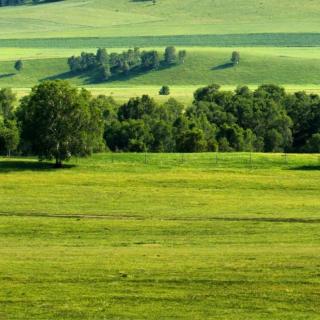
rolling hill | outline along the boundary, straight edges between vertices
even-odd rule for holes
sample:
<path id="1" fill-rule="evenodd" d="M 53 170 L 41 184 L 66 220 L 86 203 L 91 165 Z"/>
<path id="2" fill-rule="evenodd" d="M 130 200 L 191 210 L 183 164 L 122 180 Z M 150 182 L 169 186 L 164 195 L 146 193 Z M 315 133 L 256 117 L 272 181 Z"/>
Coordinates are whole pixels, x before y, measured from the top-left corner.
<path id="1" fill-rule="evenodd" d="M 53 170 L 50 162 L 38 162 L 34 157 L 21 157 L 22 147 L 15 158 L 0 158 L 0 319 L 55 319 L 60 320 L 93 319 L 138 319 L 295 320 L 319 319 L 320 309 L 319 255 L 320 249 L 319 224 L 320 158 L 318 154 L 248 153 L 182 153 L 144 153 L 106 152 L 83 159 L 73 158 L 63 169 Z M 31 87 L 46 79 L 66 79 L 74 85 L 90 89 L 92 93 L 112 95 L 119 102 L 145 93 L 166 101 L 168 96 L 158 96 L 161 85 L 169 85 L 172 96 L 187 105 L 197 87 L 211 83 L 221 84 L 224 89 L 231 90 L 240 84 L 255 87 L 263 83 L 276 83 L 291 91 L 320 92 L 320 6 L 317 0 L 157 0 L 154 6 L 150 0 L 67 0 L 31 6 L 30 2 L 26 5 L 0 8 L 0 88 L 10 87 L 21 97 L 30 91 Z M 67 57 L 105 47 L 109 53 L 135 47 L 163 50 L 168 44 L 187 50 L 187 58 L 184 64 L 149 72 L 118 77 L 106 82 L 97 82 L 92 72 L 76 76 L 69 72 Z M 208 127 L 207 118 L 194 118 L 186 130 L 192 139 L 202 140 L 201 133 L 217 135 L 217 126 Z M 226 129 L 232 138 L 260 142 L 247 130 L 238 130 L 226 112 Z M 279 126 L 289 128 L 289 120 L 278 116 L 278 104 L 272 100 L 262 105 L 264 109 L 271 104 L 269 118 Z M 319 100 L 306 101 L 312 108 L 305 108 L 301 94 L 300 109 L 316 129 L 316 117 L 311 115 Z M 244 108 L 239 108 L 239 116 L 248 113 L 254 119 L 261 110 L 243 96 Z M 168 131 L 157 111 L 158 133 L 165 138 L 178 132 L 170 125 Z M 149 129 L 143 127 L 140 135 L 140 120 L 128 119 L 136 138 Z M 240 51 L 240 65 L 234 66 L 229 64 L 232 50 Z M 50 136 L 53 131 L 56 139 L 68 126 L 49 126 Z M 13 65 L 19 58 L 23 61 L 23 69 L 18 73 Z M 279 138 L 279 132 L 270 127 L 270 140 Z M 112 120 L 114 110 L 111 106 L 105 110 Z M 218 106 L 213 116 L 224 117 Z M 80 121 L 78 126 L 86 128 L 90 121 Z M 2 137 L 12 139 L 3 129 Z M 182 118 L 176 126 L 186 126 Z M 198 131 L 198 120 L 204 128 Z"/>
<path id="2" fill-rule="evenodd" d="M 19 88 L 30 87 L 44 79 L 66 79 L 77 85 L 98 88 L 109 87 L 133 87 L 158 86 L 165 84 L 172 86 L 192 86 L 203 85 L 214 82 L 223 85 L 237 86 L 242 84 L 251 85 L 257 85 L 261 83 L 275 83 L 288 86 L 296 85 L 309 87 L 320 84 L 320 49 L 310 48 L 241 48 L 241 64 L 234 68 L 229 62 L 232 50 L 231 48 L 187 48 L 188 56 L 185 64 L 165 69 L 115 78 L 111 81 L 99 83 L 93 75 L 88 73 L 78 76 L 70 75 L 66 57 L 73 54 L 81 53 L 75 49 L 58 50 L 56 54 L 52 49 L 22 49 L 17 51 L 13 48 L 0 53 L 2 75 L 0 75 L 0 87 L 10 87 Z M 24 61 L 24 68 L 19 74 L 13 68 L 14 60 L 22 57 Z"/>
<path id="3" fill-rule="evenodd" d="M 148 35 L 152 36 L 167 35 L 218 34 L 284 33 L 319 32 L 320 22 L 319 18 L 320 8 L 317 1 L 311 0 L 300 1 L 296 0 L 284 0 L 280 1 L 272 0 L 240 0 L 236 1 L 228 0 L 184 0 L 158 0 L 155 6 L 150 1 L 128 0 L 65 0 L 65 1 L 42 5 L 32 5 L 0 8 L 0 38 L 37 38 L 60 37 L 133 36 Z"/>
<path id="4" fill-rule="evenodd" d="M 53 3 L 0 8 L 0 87 L 28 88 L 45 79 L 67 79 L 76 85 L 94 88 L 137 88 L 139 93 L 144 88 L 153 86 L 152 92 L 157 92 L 159 86 L 166 84 L 179 87 L 204 85 L 213 82 L 234 87 L 240 84 L 253 85 L 272 82 L 290 87 L 298 86 L 308 88 L 320 85 L 319 76 L 320 60 L 320 21 L 318 17 L 320 13 L 320 7 L 314 0 L 305 0 L 302 6 L 300 1 L 294 0 L 288 1 L 262 0 L 258 2 L 253 0 L 240 0 L 236 2 L 229 0 L 202 0 L 201 2 L 194 0 L 158 0 L 155 6 L 151 1 L 127 0 L 66 0 Z M 188 49 L 188 58 L 186 64 L 173 68 L 127 77 L 118 78 L 111 82 L 99 83 L 89 74 L 78 77 L 69 75 L 65 57 L 85 51 L 94 51 L 98 47 L 106 47 L 110 51 L 137 46 L 153 48 L 176 45 Z M 227 66 L 231 53 L 233 49 L 241 50 L 242 62 L 236 69 Z M 17 75 L 13 68 L 13 64 L 16 59 L 24 59 L 25 69 Z"/>

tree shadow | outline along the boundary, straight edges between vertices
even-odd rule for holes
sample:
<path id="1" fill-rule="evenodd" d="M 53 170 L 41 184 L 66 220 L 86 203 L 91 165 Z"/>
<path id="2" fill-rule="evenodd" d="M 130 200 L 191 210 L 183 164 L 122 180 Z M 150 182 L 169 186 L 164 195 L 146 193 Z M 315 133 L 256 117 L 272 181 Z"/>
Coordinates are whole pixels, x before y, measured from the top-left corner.
<path id="1" fill-rule="evenodd" d="M 92 70 L 84 72 L 80 73 L 75 73 L 70 71 L 50 76 L 40 79 L 40 81 L 53 80 L 70 80 L 74 78 L 84 79 L 83 80 L 84 84 L 95 84 L 105 82 L 101 80 L 101 77 L 96 70 Z"/>
<path id="2" fill-rule="evenodd" d="M 121 73 L 114 74 L 107 80 L 101 79 L 101 72 L 96 69 L 89 70 L 84 72 L 75 73 L 70 71 L 50 76 L 40 79 L 40 81 L 51 80 L 69 80 L 73 78 L 77 78 L 82 79 L 84 84 L 89 85 L 106 83 L 106 84 L 118 81 L 119 82 L 125 82 L 130 80 L 147 74 L 151 72 L 155 72 L 170 69 L 178 66 L 180 64 L 172 64 L 170 65 L 162 64 L 156 69 L 143 69 L 140 67 L 132 68 L 127 74 Z"/>
<path id="3" fill-rule="evenodd" d="M 299 166 L 290 168 L 290 170 L 303 171 L 320 171 L 320 165 L 305 165 L 303 166 Z"/>
<path id="4" fill-rule="evenodd" d="M 216 71 L 217 70 L 223 70 L 228 69 L 234 67 L 234 64 L 231 62 L 230 62 L 216 66 L 211 69 L 212 70 Z"/>
<path id="5" fill-rule="evenodd" d="M 40 81 L 51 80 L 67 80 L 75 77 L 78 76 L 78 75 L 71 72 L 65 72 L 63 73 L 62 73 L 50 76 L 40 79 Z"/>
<path id="6" fill-rule="evenodd" d="M 15 73 L 9 73 L 7 74 L 0 74 L 0 79 L 5 78 L 11 77 L 15 75 Z"/>
<path id="7" fill-rule="evenodd" d="M 120 82 L 125 82 L 130 80 L 144 75 L 153 71 L 156 71 L 160 69 L 149 70 L 145 70 L 138 68 L 135 69 L 131 69 L 129 73 L 121 73 L 115 74 L 107 80 L 101 82 L 105 82 L 107 83 L 119 81 Z"/>
<path id="8" fill-rule="evenodd" d="M 171 65 L 164 64 L 160 64 L 159 68 L 153 69 L 144 69 L 140 67 L 132 68 L 129 73 L 125 74 L 125 73 L 114 74 L 112 77 L 105 81 L 101 81 L 101 79 L 99 79 L 99 75 L 98 73 L 90 79 L 91 83 L 89 84 L 100 83 L 109 83 L 117 81 L 121 82 L 125 82 L 130 80 L 147 74 L 153 72 L 158 72 L 163 70 L 167 70 L 178 66 L 178 64 L 169 64 Z"/>
<path id="9" fill-rule="evenodd" d="M 47 4 L 57 2 L 64 1 L 62 0 L 41 0 L 38 2 L 32 2 L 30 5 L 38 6 L 39 5 Z"/>
<path id="10" fill-rule="evenodd" d="M 49 171 L 56 170 L 53 163 L 48 162 L 32 161 L 20 160 L 22 161 L 16 160 L 0 160 L 0 174 L 2 173 L 6 173 L 24 171 Z M 64 164 L 62 168 L 63 169 L 70 169 L 76 166 L 74 165 L 68 164 Z"/>

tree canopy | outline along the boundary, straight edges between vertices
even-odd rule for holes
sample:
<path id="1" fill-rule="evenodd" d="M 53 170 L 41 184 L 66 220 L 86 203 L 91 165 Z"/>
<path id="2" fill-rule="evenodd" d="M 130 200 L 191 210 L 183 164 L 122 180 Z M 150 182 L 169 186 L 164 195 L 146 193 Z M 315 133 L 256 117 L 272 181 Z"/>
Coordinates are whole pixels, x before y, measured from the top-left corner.
<path id="1" fill-rule="evenodd" d="M 111 98 L 104 96 L 92 97 L 88 91 L 76 89 L 64 81 L 45 81 L 32 89 L 31 94 L 23 98 L 18 109 L 14 111 L 15 96 L 10 89 L 1 89 L 0 94 L 0 153 L 9 154 L 15 151 L 24 154 L 38 155 L 39 159 L 55 159 L 57 167 L 72 156 L 84 156 L 106 148 L 113 151 L 138 152 L 192 152 L 219 151 L 224 152 L 237 151 L 276 152 L 320 152 L 320 99 L 318 95 L 301 92 L 287 94 L 283 88 L 275 85 L 262 85 L 253 91 L 245 86 L 237 88 L 234 92 L 221 90 L 219 85 L 214 84 L 195 90 L 193 103 L 187 107 L 171 97 L 164 103 L 159 103 L 147 95 L 134 98 L 120 105 Z M 105 54 L 101 51 L 100 56 L 101 60 L 105 59 Z"/>
<path id="2" fill-rule="evenodd" d="M 68 64 L 71 72 L 77 74 L 87 72 L 94 73 L 98 81 L 106 81 L 113 77 L 121 75 L 127 75 L 142 72 L 147 72 L 151 70 L 156 70 L 161 67 L 165 68 L 180 63 L 184 63 L 187 54 L 185 50 L 180 50 L 177 55 L 176 48 L 172 46 L 165 48 L 164 54 L 160 53 L 156 50 L 146 50 L 140 51 L 140 48 L 129 49 L 121 53 L 113 52 L 109 54 L 105 48 L 99 48 L 95 54 L 93 53 L 82 52 L 80 56 L 73 56 L 68 59 Z"/>
<path id="3" fill-rule="evenodd" d="M 55 159 L 57 167 L 61 167 L 63 161 L 67 160 L 72 156 L 83 156 L 91 154 L 93 151 L 101 149 L 102 145 L 103 125 L 101 110 L 91 103 L 91 96 L 88 91 L 84 90 L 79 91 L 71 86 L 68 82 L 62 81 L 45 81 L 33 89 L 30 95 L 24 98 L 17 112 L 18 121 L 21 128 L 21 136 L 24 142 L 30 145 L 31 151 L 41 159 Z"/>

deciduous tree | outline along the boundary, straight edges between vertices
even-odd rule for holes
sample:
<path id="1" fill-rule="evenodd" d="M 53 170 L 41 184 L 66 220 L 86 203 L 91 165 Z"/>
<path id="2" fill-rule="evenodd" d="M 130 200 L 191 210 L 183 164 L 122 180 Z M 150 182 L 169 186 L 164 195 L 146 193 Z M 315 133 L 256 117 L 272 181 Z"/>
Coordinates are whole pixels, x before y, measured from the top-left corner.
<path id="1" fill-rule="evenodd" d="M 54 158 L 56 167 L 61 167 L 63 162 L 73 156 L 83 156 L 90 155 L 93 151 L 101 149 L 104 125 L 101 110 L 91 103 L 91 97 L 87 90 L 83 90 L 79 91 L 67 82 L 63 81 L 46 81 L 35 87 L 34 87 L 30 95 L 24 99 L 17 113 L 22 132 L 22 138 L 30 143 L 33 153 L 37 155 L 40 160 L 46 159 L 50 160 Z"/>

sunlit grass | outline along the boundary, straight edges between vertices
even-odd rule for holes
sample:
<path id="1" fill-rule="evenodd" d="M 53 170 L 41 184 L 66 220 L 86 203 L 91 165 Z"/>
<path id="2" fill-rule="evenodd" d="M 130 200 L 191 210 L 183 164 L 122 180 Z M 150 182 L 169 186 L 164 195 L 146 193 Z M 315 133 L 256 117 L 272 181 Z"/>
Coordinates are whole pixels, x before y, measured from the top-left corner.
<path id="1" fill-rule="evenodd" d="M 303 5 L 297 0 L 284 0 L 280 1 L 272 0 L 258 2 L 254 0 L 238 0 L 237 5 L 231 0 L 215 2 L 211 0 L 202 0 L 201 3 L 191 0 L 182 1 L 178 0 L 163 0 L 154 5 L 148 1 L 110 0 L 68 0 L 63 2 L 34 6 L 19 6 L 8 8 L 1 8 L 0 15 L 1 27 L 0 38 L 13 38 L 82 37 L 113 36 L 111 37 L 148 35 L 153 36 L 163 35 L 234 34 L 263 33 L 319 32 L 319 6 L 317 2 L 312 0 L 304 0 Z"/>
<path id="2" fill-rule="evenodd" d="M 5 319 L 156 319 L 162 318 L 187 319 L 265 319 L 316 319 L 320 311 L 317 297 L 320 289 L 317 273 L 320 239 L 318 235 L 319 221 L 320 162 L 318 155 L 299 155 L 233 153 L 225 154 L 102 154 L 86 159 L 73 160 L 62 170 L 53 170 L 50 164 L 40 163 L 33 159 L 0 159 L 0 316 Z"/>

